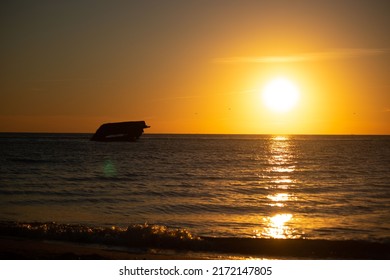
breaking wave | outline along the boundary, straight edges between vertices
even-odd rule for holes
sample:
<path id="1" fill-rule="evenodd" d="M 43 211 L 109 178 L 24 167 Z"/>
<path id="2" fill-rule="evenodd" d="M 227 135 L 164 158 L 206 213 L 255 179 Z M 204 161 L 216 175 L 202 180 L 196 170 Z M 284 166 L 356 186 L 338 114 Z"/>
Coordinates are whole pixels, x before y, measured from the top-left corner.
<path id="1" fill-rule="evenodd" d="M 355 240 L 321 240 L 297 239 L 273 239 L 226 237 L 203 237 L 195 236 L 186 229 L 177 229 L 169 228 L 163 225 L 133 224 L 125 228 L 121 227 L 97 227 L 84 225 L 60 224 L 53 222 L 44 223 L 36 222 L 28 223 L 4 221 L 0 223 L 0 235 L 31 239 L 55 240 L 59 241 L 114 246 L 119 246 L 130 249 L 136 248 L 149 249 L 165 249 L 179 251 L 184 251 L 218 253 L 235 254 L 254 256 L 290 258 L 323 259 L 390 259 L 390 241 L 374 242 Z"/>

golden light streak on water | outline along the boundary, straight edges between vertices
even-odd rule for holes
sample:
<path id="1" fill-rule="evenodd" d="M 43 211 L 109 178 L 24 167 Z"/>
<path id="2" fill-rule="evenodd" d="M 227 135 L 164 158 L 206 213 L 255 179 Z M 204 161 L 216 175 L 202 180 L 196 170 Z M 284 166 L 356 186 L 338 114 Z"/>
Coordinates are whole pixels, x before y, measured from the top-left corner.
<path id="1" fill-rule="evenodd" d="M 278 135 L 280 136 L 275 136 L 271 139 L 274 141 L 285 141 L 289 139 L 289 137 L 287 136 L 282 136 Z"/>
<path id="2" fill-rule="evenodd" d="M 284 201 L 288 201 L 290 196 L 289 194 L 285 193 L 277 193 L 279 194 L 272 195 L 268 195 L 267 198 L 273 201 L 277 202 Z"/>
<path id="3" fill-rule="evenodd" d="M 262 232 L 258 232 L 256 233 L 256 237 L 281 239 L 294 238 L 293 234 L 294 230 L 287 224 L 292 219 L 293 215 L 291 214 L 277 214 L 271 217 L 264 218 L 264 223 L 266 226 L 263 230 Z"/>
<path id="4" fill-rule="evenodd" d="M 294 177 L 295 165 L 293 161 L 294 155 L 293 155 L 288 136 L 274 136 L 269 147 L 269 158 L 268 162 L 270 166 L 268 170 L 272 184 L 270 188 L 275 190 L 277 192 L 267 195 L 267 199 L 271 201 L 268 205 L 282 209 L 287 206 L 289 201 L 291 201 L 293 196 L 288 192 L 292 185 L 295 181 Z M 262 229 L 255 231 L 255 237 L 266 238 L 276 238 L 280 239 L 295 238 L 294 234 L 294 229 L 290 227 L 290 223 L 293 217 L 292 213 L 283 213 L 261 218 Z"/>

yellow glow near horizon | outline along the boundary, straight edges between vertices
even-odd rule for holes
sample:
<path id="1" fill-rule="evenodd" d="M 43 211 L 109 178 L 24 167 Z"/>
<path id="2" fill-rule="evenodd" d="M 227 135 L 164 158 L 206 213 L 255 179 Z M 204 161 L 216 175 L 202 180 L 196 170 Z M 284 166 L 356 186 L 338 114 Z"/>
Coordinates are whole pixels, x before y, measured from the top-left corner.
<path id="1" fill-rule="evenodd" d="M 289 111 L 295 107 L 299 99 L 299 91 L 297 87 L 294 83 L 289 80 L 285 78 L 275 78 L 268 83 L 264 88 L 262 95 L 264 103 L 265 103 L 266 107 L 275 112 L 282 113 Z"/>

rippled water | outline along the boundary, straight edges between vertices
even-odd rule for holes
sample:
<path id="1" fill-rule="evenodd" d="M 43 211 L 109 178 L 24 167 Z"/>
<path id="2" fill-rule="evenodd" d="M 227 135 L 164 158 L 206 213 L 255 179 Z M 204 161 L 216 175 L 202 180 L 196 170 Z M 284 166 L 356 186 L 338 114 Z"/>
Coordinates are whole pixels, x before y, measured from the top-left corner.
<path id="1" fill-rule="evenodd" d="M 126 226 L 130 224 L 157 224 L 177 228 L 184 228 L 199 236 L 283 238 L 384 240 L 390 238 L 390 136 L 286 136 L 250 135 L 143 135 L 137 143 L 100 143 L 88 141 L 90 134 L 0 134 L 0 221 L 54 222 L 101 226 Z"/>

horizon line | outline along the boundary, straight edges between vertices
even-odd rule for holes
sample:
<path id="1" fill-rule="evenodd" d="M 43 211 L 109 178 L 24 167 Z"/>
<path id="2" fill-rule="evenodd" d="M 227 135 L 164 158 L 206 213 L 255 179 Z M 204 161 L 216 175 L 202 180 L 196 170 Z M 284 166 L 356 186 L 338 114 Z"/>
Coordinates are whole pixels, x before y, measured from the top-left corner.
<path id="1" fill-rule="evenodd" d="M 186 132 L 180 133 L 182 132 L 144 132 L 143 135 L 202 135 L 266 135 L 289 136 L 346 136 L 390 136 L 390 133 L 386 134 L 359 133 L 206 133 Z M 93 134 L 96 132 L 52 132 L 42 131 L 38 132 L 30 131 L 23 131 L 25 132 L 17 131 L 14 132 L 10 131 L 0 131 L 0 134 Z"/>

